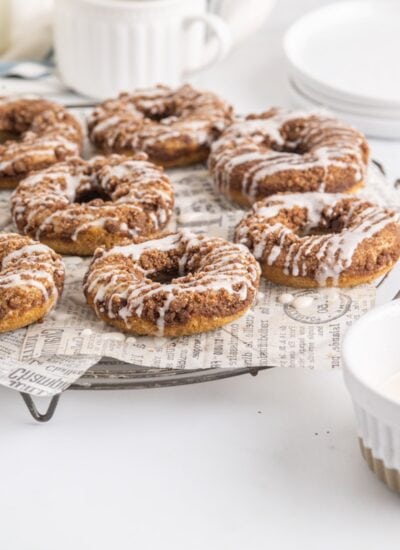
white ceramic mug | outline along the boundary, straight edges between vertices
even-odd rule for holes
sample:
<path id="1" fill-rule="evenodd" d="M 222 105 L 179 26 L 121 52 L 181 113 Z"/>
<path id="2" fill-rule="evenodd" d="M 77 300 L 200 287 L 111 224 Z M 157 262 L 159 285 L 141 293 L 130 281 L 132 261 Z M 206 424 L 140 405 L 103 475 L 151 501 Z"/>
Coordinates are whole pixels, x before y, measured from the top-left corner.
<path id="1" fill-rule="evenodd" d="M 189 72 L 202 69 L 222 58 L 230 48 L 230 32 L 225 22 L 218 15 L 207 13 L 207 0 L 55 0 L 55 45 L 58 68 L 64 82 L 78 92 L 99 99 L 113 96 L 122 91 L 162 83 L 178 85 Z"/>

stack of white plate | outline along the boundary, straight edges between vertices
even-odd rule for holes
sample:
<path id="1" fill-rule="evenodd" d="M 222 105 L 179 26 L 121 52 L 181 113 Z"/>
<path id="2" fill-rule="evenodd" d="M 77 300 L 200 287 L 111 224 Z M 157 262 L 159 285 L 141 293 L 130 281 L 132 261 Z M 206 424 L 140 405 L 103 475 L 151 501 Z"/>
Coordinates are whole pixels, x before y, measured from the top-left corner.
<path id="1" fill-rule="evenodd" d="M 323 107 L 332 111 L 341 118 L 356 126 L 369 136 L 400 139 L 400 0 L 352 0 L 329 5 L 303 16 L 287 31 L 284 41 L 284 47 L 289 69 L 289 82 L 292 99 L 295 105 L 302 108 Z"/>

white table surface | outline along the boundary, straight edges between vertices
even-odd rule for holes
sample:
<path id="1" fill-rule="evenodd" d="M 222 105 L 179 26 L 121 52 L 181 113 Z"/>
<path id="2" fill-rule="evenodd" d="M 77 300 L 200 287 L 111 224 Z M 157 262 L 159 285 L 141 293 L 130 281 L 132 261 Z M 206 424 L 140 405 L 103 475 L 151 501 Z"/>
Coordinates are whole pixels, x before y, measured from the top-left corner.
<path id="1" fill-rule="evenodd" d="M 116 392 L 66 392 L 51 423 L 40 425 L 31 420 L 19 395 L 0 387 L 1 480 L 0 491 L 0 548 L 7 550 L 121 550 L 262 549 L 353 550 L 398 549 L 400 532 L 399 514 L 400 500 L 370 473 L 358 450 L 351 404 L 339 372 L 315 372 L 276 370 L 252 376 L 181 388 Z M 234 51 L 225 62 L 195 79 L 194 83 L 214 89 L 230 99 L 241 111 L 260 110 L 271 104 L 287 104 L 285 73 L 280 43 L 281 31 L 302 12 L 321 3 L 317 1 L 281 0 L 263 31 Z M 384 161 L 391 177 L 400 174 L 399 142 L 372 142 L 374 155 Z"/>

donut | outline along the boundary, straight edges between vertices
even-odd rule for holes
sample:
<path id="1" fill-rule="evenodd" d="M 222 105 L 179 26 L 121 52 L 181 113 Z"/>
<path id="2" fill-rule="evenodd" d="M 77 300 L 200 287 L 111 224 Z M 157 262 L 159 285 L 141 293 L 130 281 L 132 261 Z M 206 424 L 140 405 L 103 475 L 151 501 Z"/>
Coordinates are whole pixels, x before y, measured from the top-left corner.
<path id="1" fill-rule="evenodd" d="M 100 319 L 124 332 L 141 335 L 181 336 L 204 332 L 220 327 L 240 317 L 252 305 L 259 283 L 259 266 L 246 247 L 228 242 L 221 238 L 215 238 L 183 231 L 145 242 L 115 247 L 107 251 L 98 249 L 84 279 L 84 291 L 88 303 Z"/>
<path id="2" fill-rule="evenodd" d="M 211 142 L 216 139 L 227 124 L 231 121 L 232 111 L 231 107 L 213 93 L 197 91 L 188 84 L 175 89 L 161 85 L 154 88 L 139 90 L 131 94 L 121 93 L 118 98 L 107 100 L 95 108 L 88 121 L 89 138 L 98 150 L 106 154 L 115 153 L 130 155 L 140 151 L 146 152 L 152 161 L 165 167 L 172 167 L 188 165 L 204 161 L 208 156 Z"/>
<path id="3" fill-rule="evenodd" d="M 386 273 L 398 260 L 400 253 L 400 231 L 399 216 L 396 212 L 377 206 L 359 198 L 343 194 L 329 194 L 316 192 L 275 195 L 255 203 L 250 213 L 235 228 L 235 241 L 246 245 L 260 263 L 263 275 L 269 280 L 282 285 L 305 288 L 329 286 L 347 287 L 369 282 Z"/>
<path id="4" fill-rule="evenodd" d="M 0 234 L 0 333 L 21 328 L 41 319 L 55 306 L 63 288 L 64 278 L 64 267 L 60 256 L 48 247 L 32 240 L 27 237 L 11 233 Z"/>
<path id="5" fill-rule="evenodd" d="M 170 219 L 174 202 L 172 184 L 161 168 L 147 161 L 146 155 L 142 153 L 131 158 L 115 155 L 108 157 L 95 157 L 89 161 L 75 158 L 32 175 L 22 181 L 12 195 L 11 206 L 14 222 L 20 232 L 35 238 L 61 254 L 92 255 L 97 247 L 102 246 L 107 248 L 143 236 L 151 237 L 157 235 Z"/>
<path id="6" fill-rule="evenodd" d="M 248 206 L 265 197 L 280 192 L 300 192 L 323 191 L 331 193 L 353 192 L 363 186 L 369 155 L 368 145 L 363 135 L 353 128 L 326 114 L 311 112 L 293 112 L 280 109 L 272 109 L 259 115 L 251 115 L 228 126 L 219 139 L 213 144 L 208 164 L 216 188 L 231 200 L 244 206 Z"/>
<path id="7" fill-rule="evenodd" d="M 40 170 L 64 160 L 69 157 L 79 155 L 82 144 L 82 131 L 79 122 L 62 106 L 43 99 L 16 99 L 0 98 L 0 188 L 14 188 L 20 180 L 24 178 L 33 171 Z"/>

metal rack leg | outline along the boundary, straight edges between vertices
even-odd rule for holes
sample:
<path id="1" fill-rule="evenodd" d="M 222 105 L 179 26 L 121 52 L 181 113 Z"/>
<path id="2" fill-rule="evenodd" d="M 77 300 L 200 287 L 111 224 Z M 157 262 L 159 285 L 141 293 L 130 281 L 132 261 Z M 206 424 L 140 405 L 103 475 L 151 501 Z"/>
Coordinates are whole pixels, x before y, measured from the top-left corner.
<path id="1" fill-rule="evenodd" d="M 53 416 L 59 401 L 60 393 L 52 397 L 46 412 L 42 413 L 39 412 L 33 400 L 31 395 L 21 392 L 20 394 L 26 405 L 30 413 L 35 420 L 39 422 L 46 422 L 50 420 Z"/>

